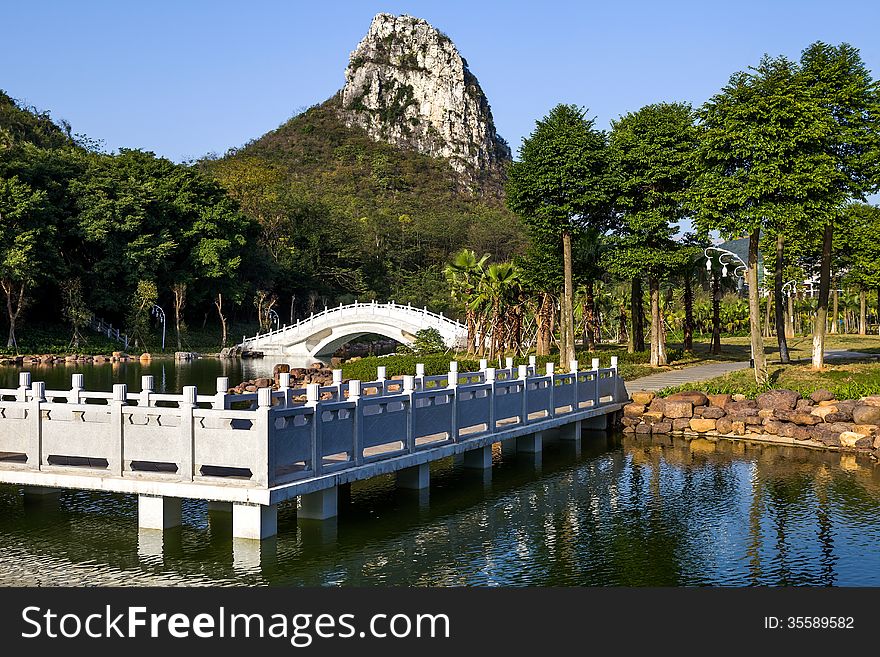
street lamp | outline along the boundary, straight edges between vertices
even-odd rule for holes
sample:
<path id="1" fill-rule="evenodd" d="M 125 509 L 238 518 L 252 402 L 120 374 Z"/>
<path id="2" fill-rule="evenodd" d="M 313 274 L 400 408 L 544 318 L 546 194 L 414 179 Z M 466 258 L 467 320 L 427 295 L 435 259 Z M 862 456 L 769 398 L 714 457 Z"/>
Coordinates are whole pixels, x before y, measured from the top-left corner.
<path id="1" fill-rule="evenodd" d="M 159 306 L 154 304 L 151 310 L 151 314 L 159 320 L 162 324 L 162 351 L 164 352 L 165 348 L 166 326 L 166 318 L 164 310 Z"/>
<path id="2" fill-rule="evenodd" d="M 270 318 L 271 324 L 273 324 L 276 330 L 280 325 L 280 318 L 278 314 L 274 309 L 270 309 L 268 312 Z"/>
<path id="3" fill-rule="evenodd" d="M 737 279 L 737 287 L 738 293 L 741 293 L 747 267 L 746 263 L 736 254 L 731 251 L 715 246 L 711 246 L 704 249 L 704 254 L 707 260 L 706 265 L 707 271 L 711 272 L 713 255 L 722 266 L 721 273 L 721 277 L 727 277 L 729 265 L 733 267 L 733 274 Z M 750 339 L 750 366 L 754 368 L 754 350 Z"/>

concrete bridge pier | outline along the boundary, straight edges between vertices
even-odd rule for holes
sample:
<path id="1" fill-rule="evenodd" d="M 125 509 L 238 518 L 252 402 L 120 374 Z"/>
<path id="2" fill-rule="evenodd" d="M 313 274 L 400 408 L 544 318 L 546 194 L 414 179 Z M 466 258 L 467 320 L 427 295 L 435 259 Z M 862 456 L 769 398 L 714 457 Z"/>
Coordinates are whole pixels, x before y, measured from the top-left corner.
<path id="1" fill-rule="evenodd" d="M 138 498 L 138 526 L 142 529 L 164 530 L 181 525 L 181 498 L 140 494 Z"/>
<path id="2" fill-rule="evenodd" d="M 421 490 L 428 489 L 430 485 L 430 471 L 429 464 L 425 463 L 397 471 L 396 476 L 396 483 L 398 487 L 411 490 Z"/>
<path id="3" fill-rule="evenodd" d="M 594 417 L 582 420 L 584 429 L 604 431 L 608 429 L 608 415 L 598 415 Z"/>
<path id="4" fill-rule="evenodd" d="M 233 557 L 233 569 L 240 574 L 260 574 L 263 566 L 277 559 L 277 541 L 274 536 L 266 539 L 258 541 L 241 538 L 234 538 L 232 547 Z"/>
<path id="5" fill-rule="evenodd" d="M 486 445 L 486 446 L 464 452 L 463 464 L 465 468 L 471 469 L 490 470 L 492 467 L 492 445 Z"/>
<path id="6" fill-rule="evenodd" d="M 559 439 L 563 441 L 570 441 L 579 442 L 581 438 L 582 420 L 578 420 L 569 424 L 562 426 L 559 433 Z"/>
<path id="7" fill-rule="evenodd" d="M 298 512 L 298 518 L 318 520 L 326 520 L 338 516 L 338 491 L 336 486 L 327 488 L 300 496 Z"/>
<path id="8" fill-rule="evenodd" d="M 521 436 L 516 439 L 516 450 L 518 453 L 537 454 L 541 453 L 543 448 L 543 437 L 542 432 L 536 432 L 536 433 L 524 436 Z"/>
<path id="9" fill-rule="evenodd" d="M 277 535 L 277 505 L 266 505 L 232 504 L 232 527 L 234 539 L 244 539 L 261 540 Z"/>

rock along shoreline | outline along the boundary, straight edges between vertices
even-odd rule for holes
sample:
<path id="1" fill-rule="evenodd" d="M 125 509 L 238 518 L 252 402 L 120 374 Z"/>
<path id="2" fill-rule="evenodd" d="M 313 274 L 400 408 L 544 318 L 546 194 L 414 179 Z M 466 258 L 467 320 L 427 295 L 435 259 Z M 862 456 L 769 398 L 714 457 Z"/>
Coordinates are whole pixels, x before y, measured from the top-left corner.
<path id="1" fill-rule="evenodd" d="M 708 394 L 698 391 L 683 391 L 662 398 L 649 391 L 631 392 L 631 402 L 624 407 L 621 421 L 624 433 L 730 438 L 824 449 L 866 453 L 880 459 L 880 396 L 863 397 L 857 400 L 837 400 L 828 390 L 818 390 L 805 398 L 795 391 L 779 389 L 760 394 L 754 399 L 747 399 L 744 395 Z"/>

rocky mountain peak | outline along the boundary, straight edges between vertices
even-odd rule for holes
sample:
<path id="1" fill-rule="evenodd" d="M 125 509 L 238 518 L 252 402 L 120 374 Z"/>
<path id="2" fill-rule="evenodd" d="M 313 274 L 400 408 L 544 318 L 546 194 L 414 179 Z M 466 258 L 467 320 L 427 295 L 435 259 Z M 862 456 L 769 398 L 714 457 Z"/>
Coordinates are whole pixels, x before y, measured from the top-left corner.
<path id="1" fill-rule="evenodd" d="M 511 151 L 507 143 L 497 135 L 488 101 L 477 80 L 449 37 L 419 18 L 381 13 L 375 16 L 366 35 L 351 54 L 346 73 L 346 83 L 341 92 L 340 116 L 349 127 L 360 126 L 373 138 L 435 157 L 446 158 L 464 183 L 474 186 L 488 180 L 497 180 L 505 162 L 511 160 Z"/>

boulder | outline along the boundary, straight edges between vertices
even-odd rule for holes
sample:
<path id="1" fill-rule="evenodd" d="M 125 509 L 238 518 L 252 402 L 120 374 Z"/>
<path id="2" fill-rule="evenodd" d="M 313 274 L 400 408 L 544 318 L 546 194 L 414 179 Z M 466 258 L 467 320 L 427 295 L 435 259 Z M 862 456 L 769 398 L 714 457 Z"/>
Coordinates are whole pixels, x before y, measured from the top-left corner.
<path id="1" fill-rule="evenodd" d="M 741 393 L 736 393 L 732 395 L 731 396 L 732 400 L 737 402 L 744 401 L 747 399 L 745 395 Z"/>
<path id="2" fill-rule="evenodd" d="M 663 421 L 664 417 L 663 413 L 659 411 L 648 411 L 643 414 L 641 418 L 643 422 L 650 424 L 654 424 Z"/>
<path id="3" fill-rule="evenodd" d="M 630 396 L 633 402 L 645 406 L 649 405 L 653 400 L 656 396 L 656 393 L 648 391 L 633 391 Z"/>
<path id="4" fill-rule="evenodd" d="M 623 431 L 623 433 L 635 433 L 635 427 L 633 426 L 624 426 Z"/>
<path id="5" fill-rule="evenodd" d="M 861 398 L 860 402 L 865 405 L 880 407 L 880 396 L 869 396 Z"/>
<path id="6" fill-rule="evenodd" d="M 827 431 L 821 431 L 818 435 L 818 441 L 829 447 L 838 447 L 841 445 L 839 437 L 840 434 L 836 432 L 825 430 Z"/>
<path id="7" fill-rule="evenodd" d="M 820 418 L 824 421 L 827 416 L 838 412 L 837 406 L 816 406 L 810 411 L 812 415 Z"/>
<path id="8" fill-rule="evenodd" d="M 808 412 L 814 406 L 814 402 L 809 399 L 799 399 L 796 403 L 795 410 L 803 410 Z"/>
<path id="9" fill-rule="evenodd" d="M 273 386 L 273 380 L 268 378 L 259 378 L 254 381 L 254 386 L 257 388 L 265 388 Z"/>
<path id="10" fill-rule="evenodd" d="M 830 429 L 839 433 L 846 431 L 855 431 L 855 424 L 851 422 L 835 422 L 828 425 Z"/>
<path id="11" fill-rule="evenodd" d="M 673 427 L 672 423 L 668 421 L 660 421 L 662 422 L 657 422 L 652 425 L 652 433 L 657 434 L 667 434 L 671 432 Z"/>
<path id="12" fill-rule="evenodd" d="M 701 433 L 707 433 L 705 432 L 715 431 L 716 427 L 716 420 L 712 419 L 696 418 L 692 418 L 689 423 L 691 430 Z"/>
<path id="13" fill-rule="evenodd" d="M 672 426 L 674 431 L 683 431 L 689 429 L 690 418 L 677 418 L 672 420 Z"/>
<path id="14" fill-rule="evenodd" d="M 709 419 L 718 419 L 725 416 L 725 412 L 723 408 L 711 406 L 703 408 L 702 417 Z"/>
<path id="15" fill-rule="evenodd" d="M 279 363 L 273 366 L 273 378 L 277 380 L 278 374 L 283 373 L 290 373 L 291 369 L 289 364 Z"/>
<path id="16" fill-rule="evenodd" d="M 645 410 L 645 405 L 633 402 L 633 403 L 628 404 L 623 407 L 624 416 L 631 418 L 640 418 L 644 414 Z"/>
<path id="17" fill-rule="evenodd" d="M 758 412 L 758 417 L 765 419 L 774 417 L 774 409 L 760 409 Z"/>
<path id="18" fill-rule="evenodd" d="M 869 424 L 854 424 L 853 432 L 860 433 L 867 436 L 873 436 L 879 433 L 880 429 L 877 425 Z"/>
<path id="19" fill-rule="evenodd" d="M 834 395 L 829 391 L 825 389 L 819 389 L 810 394 L 810 398 L 813 402 L 818 403 L 830 401 L 834 399 Z"/>
<path id="20" fill-rule="evenodd" d="M 856 448 L 858 442 L 867 437 L 858 433 L 848 431 L 846 432 L 842 432 L 839 436 L 840 443 L 842 447 Z"/>
<path id="21" fill-rule="evenodd" d="M 855 447 L 859 449 L 872 449 L 874 439 L 869 436 L 865 436 L 857 441 Z"/>
<path id="22" fill-rule="evenodd" d="M 737 435 L 744 435 L 746 432 L 746 426 L 744 422 L 740 420 L 732 419 L 731 417 L 731 429 L 730 433 Z"/>
<path id="23" fill-rule="evenodd" d="M 625 427 L 629 427 L 634 426 L 640 423 L 640 419 L 638 418 L 628 417 L 624 416 L 619 422 Z"/>
<path id="24" fill-rule="evenodd" d="M 682 391 L 666 397 L 667 401 L 690 401 L 695 406 L 704 406 L 708 404 L 708 399 L 706 395 L 699 391 Z"/>
<path id="25" fill-rule="evenodd" d="M 743 400 L 741 401 L 732 401 L 725 406 L 725 410 L 728 415 L 742 415 L 753 414 L 757 415 L 758 411 L 758 404 L 753 400 Z"/>
<path id="26" fill-rule="evenodd" d="M 812 437 L 812 433 L 804 427 L 802 427 L 789 423 L 782 423 L 777 435 L 784 437 L 794 438 L 796 440 L 807 440 Z"/>
<path id="27" fill-rule="evenodd" d="M 803 426 L 811 426 L 822 422 L 821 418 L 805 411 L 778 409 L 774 409 L 774 418 Z"/>
<path id="28" fill-rule="evenodd" d="M 651 401 L 647 409 L 651 412 L 657 412 L 662 413 L 664 412 L 665 402 L 662 398 L 656 398 Z"/>
<path id="29" fill-rule="evenodd" d="M 702 417 L 703 415 L 703 411 L 709 407 L 698 406 L 697 407 L 693 407 L 692 413 L 692 417 Z"/>
<path id="30" fill-rule="evenodd" d="M 817 406 L 821 407 L 826 406 L 837 406 L 838 402 L 837 400 L 827 400 L 825 401 L 821 401 L 817 403 Z"/>
<path id="31" fill-rule="evenodd" d="M 640 434 L 650 434 L 652 431 L 652 425 L 644 423 L 641 423 L 635 427 L 635 433 Z"/>
<path id="32" fill-rule="evenodd" d="M 853 409 L 860 403 L 854 400 L 853 400 L 843 400 L 836 403 L 840 412 L 845 413 L 852 413 Z"/>
<path id="33" fill-rule="evenodd" d="M 876 406 L 867 404 L 860 404 L 853 409 L 852 414 L 852 421 L 857 424 L 880 424 L 880 406 Z"/>
<path id="34" fill-rule="evenodd" d="M 756 397 L 756 401 L 759 408 L 768 408 L 790 410 L 794 409 L 800 396 L 797 392 L 784 389 L 774 389 L 761 394 Z"/>
<path id="35" fill-rule="evenodd" d="M 730 434 L 733 428 L 731 419 L 727 416 L 716 419 L 716 432 L 723 434 Z"/>
<path id="36" fill-rule="evenodd" d="M 680 418 L 690 418 L 693 414 L 693 404 L 689 401 L 673 401 L 667 400 L 664 405 L 663 414 L 664 412 L 665 417 L 673 419 Z"/>
<path id="37" fill-rule="evenodd" d="M 139 360 L 145 362 L 147 362 L 151 361 L 152 357 L 150 353 L 148 352 L 144 352 L 139 356 Z"/>
<path id="38" fill-rule="evenodd" d="M 728 403 L 732 401 L 732 396 L 729 394 L 713 394 L 707 395 L 710 406 L 717 407 L 724 409 Z"/>
<path id="39" fill-rule="evenodd" d="M 838 406 L 838 410 L 825 416 L 824 421 L 828 423 L 845 422 L 852 422 L 853 419 L 851 411 L 840 410 Z"/>
<path id="40" fill-rule="evenodd" d="M 874 449 L 880 449 L 880 435 L 879 435 L 875 437 L 873 441 L 873 445 Z"/>
<path id="41" fill-rule="evenodd" d="M 774 435 L 778 435 L 780 431 L 784 425 L 784 423 L 774 419 L 766 419 L 763 425 L 765 433 Z"/>

